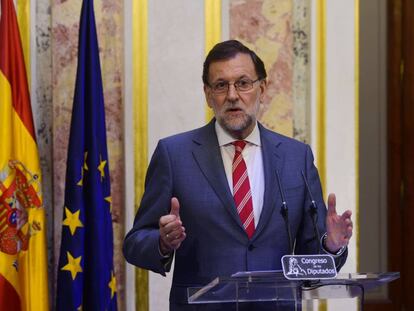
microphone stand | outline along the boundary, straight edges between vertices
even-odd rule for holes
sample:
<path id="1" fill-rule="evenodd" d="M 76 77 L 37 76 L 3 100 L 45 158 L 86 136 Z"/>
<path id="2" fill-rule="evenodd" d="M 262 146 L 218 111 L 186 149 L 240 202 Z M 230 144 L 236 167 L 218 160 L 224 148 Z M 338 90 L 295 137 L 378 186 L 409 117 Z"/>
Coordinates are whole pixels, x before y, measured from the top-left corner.
<path id="1" fill-rule="evenodd" d="M 318 254 L 321 254 L 321 247 L 320 242 L 321 244 L 321 238 L 319 230 L 317 224 L 318 215 L 317 206 L 316 202 L 313 197 L 307 180 L 303 171 L 303 169 L 301 172 L 309 197 L 311 201 L 310 208 L 310 213 L 312 221 L 315 236 L 316 236 L 318 243 L 317 242 L 318 248 Z"/>
<path id="2" fill-rule="evenodd" d="M 281 213 L 284 219 L 286 230 L 288 236 L 289 250 L 291 255 L 294 255 L 294 250 L 293 246 L 291 233 L 288 216 L 288 207 L 285 198 L 278 170 L 276 170 L 276 174 L 278 182 L 279 191 L 281 195 L 282 203 L 281 209 L 280 213 Z"/>

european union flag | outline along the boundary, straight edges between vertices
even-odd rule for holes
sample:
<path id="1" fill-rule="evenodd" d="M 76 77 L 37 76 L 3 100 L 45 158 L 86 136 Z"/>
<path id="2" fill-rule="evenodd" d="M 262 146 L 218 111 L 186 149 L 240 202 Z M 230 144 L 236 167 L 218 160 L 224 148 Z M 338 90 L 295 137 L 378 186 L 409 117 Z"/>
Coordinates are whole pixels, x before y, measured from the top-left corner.
<path id="1" fill-rule="evenodd" d="M 56 310 L 116 310 L 116 284 L 113 265 L 113 238 L 111 212 L 110 180 L 109 176 L 103 92 L 95 21 L 93 4 L 93 0 L 83 0 L 80 23 L 77 73 L 68 150 L 64 212 L 62 227 L 62 235 L 58 273 Z"/>

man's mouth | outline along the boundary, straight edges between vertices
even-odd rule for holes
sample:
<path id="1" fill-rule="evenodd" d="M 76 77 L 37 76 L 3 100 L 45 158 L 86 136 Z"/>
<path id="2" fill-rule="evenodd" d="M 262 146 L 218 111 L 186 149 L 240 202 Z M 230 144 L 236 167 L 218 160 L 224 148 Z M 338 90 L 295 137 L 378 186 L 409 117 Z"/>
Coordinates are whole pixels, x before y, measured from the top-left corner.
<path id="1" fill-rule="evenodd" d="M 244 111 L 240 108 L 229 108 L 225 111 L 228 112 L 239 112 Z"/>

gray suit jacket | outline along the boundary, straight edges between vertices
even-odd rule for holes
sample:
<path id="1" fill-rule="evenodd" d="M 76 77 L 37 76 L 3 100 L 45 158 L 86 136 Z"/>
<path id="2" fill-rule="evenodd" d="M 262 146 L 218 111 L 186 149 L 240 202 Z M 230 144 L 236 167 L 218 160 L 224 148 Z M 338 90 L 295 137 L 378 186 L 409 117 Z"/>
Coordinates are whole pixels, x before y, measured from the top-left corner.
<path id="1" fill-rule="evenodd" d="M 159 239 L 158 222 L 160 217 L 169 213 L 171 197 L 177 197 L 180 203 L 180 216 L 186 231 L 187 237 L 175 254 L 175 263 L 170 301 L 176 303 L 183 303 L 187 301 L 186 287 L 205 285 L 217 276 L 228 276 L 239 271 L 270 270 L 281 269 L 281 257 L 289 252 L 289 245 L 284 221 L 281 212 L 282 201 L 277 180 L 276 171 L 278 171 L 289 210 L 289 218 L 296 254 L 309 254 L 319 252 L 320 245 L 315 236 L 309 212 L 310 202 L 301 173 L 302 170 L 308 179 L 312 193 L 318 205 L 318 227 L 322 235 L 325 231 L 326 208 L 324 203 L 318 174 L 313 162 L 313 157 L 310 146 L 268 130 L 259 124 L 261 139 L 265 181 L 263 208 L 254 236 L 249 240 L 243 228 L 227 181 L 213 121 L 201 128 L 160 140 L 151 160 L 147 174 L 144 195 L 132 229 L 126 236 L 123 247 L 125 258 L 132 264 L 164 275 L 170 269 L 170 265 L 160 256 L 158 247 Z M 336 260 L 338 268 L 345 262 L 346 253 Z"/>

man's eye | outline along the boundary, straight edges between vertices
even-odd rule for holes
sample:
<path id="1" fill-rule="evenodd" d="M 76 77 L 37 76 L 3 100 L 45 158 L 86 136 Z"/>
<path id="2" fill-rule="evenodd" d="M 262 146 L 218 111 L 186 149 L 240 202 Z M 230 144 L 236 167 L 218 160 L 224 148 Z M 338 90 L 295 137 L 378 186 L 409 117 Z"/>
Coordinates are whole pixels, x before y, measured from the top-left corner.
<path id="1" fill-rule="evenodd" d="M 242 87 L 242 88 L 250 85 L 251 82 L 248 80 L 242 80 L 244 79 L 237 81 L 236 84 L 238 87 Z"/>
<path id="2" fill-rule="evenodd" d="M 227 87 L 227 83 L 225 82 L 219 82 L 215 84 L 214 88 L 217 89 L 223 89 Z"/>

